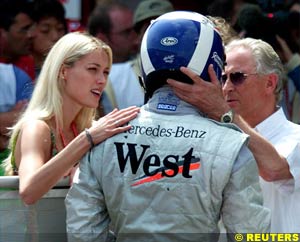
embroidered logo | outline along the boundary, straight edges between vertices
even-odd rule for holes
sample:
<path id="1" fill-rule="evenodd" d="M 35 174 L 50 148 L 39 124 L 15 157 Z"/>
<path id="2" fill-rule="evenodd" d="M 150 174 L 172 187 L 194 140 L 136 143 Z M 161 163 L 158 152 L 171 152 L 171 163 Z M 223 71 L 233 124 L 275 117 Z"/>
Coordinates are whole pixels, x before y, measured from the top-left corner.
<path id="1" fill-rule="evenodd" d="M 169 92 L 169 93 L 161 95 L 159 98 L 159 103 L 157 105 L 157 109 L 162 110 L 176 111 L 177 107 L 178 104 L 179 106 L 180 101 L 178 97 L 176 96 L 171 92 Z"/>

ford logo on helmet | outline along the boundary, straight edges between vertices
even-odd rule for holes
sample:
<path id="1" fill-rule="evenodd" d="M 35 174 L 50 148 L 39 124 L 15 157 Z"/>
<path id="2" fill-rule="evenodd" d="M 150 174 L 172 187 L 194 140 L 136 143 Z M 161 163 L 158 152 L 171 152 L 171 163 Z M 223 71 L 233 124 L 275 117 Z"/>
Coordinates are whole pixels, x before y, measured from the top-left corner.
<path id="1" fill-rule="evenodd" d="M 172 46 L 177 44 L 178 43 L 178 39 L 174 37 L 166 37 L 162 39 L 161 39 L 160 43 L 165 46 Z"/>

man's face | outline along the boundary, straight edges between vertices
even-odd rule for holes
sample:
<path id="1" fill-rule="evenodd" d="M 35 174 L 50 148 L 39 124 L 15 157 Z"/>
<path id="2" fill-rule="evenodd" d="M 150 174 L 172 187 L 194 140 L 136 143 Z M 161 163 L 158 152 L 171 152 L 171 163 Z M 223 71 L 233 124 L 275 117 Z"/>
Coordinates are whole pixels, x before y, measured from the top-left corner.
<path id="1" fill-rule="evenodd" d="M 122 62 L 126 61 L 133 55 L 137 53 L 138 49 L 138 45 L 136 39 L 137 39 L 137 35 L 133 29 L 133 15 L 131 11 L 117 8 L 118 9 L 114 9 L 110 12 L 110 16 L 112 23 L 112 27 L 111 31 L 109 35 L 109 44 L 112 49 L 113 53 L 113 58 L 114 62 Z"/>
<path id="2" fill-rule="evenodd" d="M 31 18 L 27 15 L 23 13 L 21 13 L 17 15 L 16 14 L 15 21 L 10 27 L 8 31 L 2 29 L 1 36 L 2 34 L 3 42 L 3 53 L 0 54 L 3 55 L 7 58 L 12 59 L 20 57 L 18 56 L 26 55 L 30 54 L 32 42 L 32 30 L 33 22 Z"/>
<path id="3" fill-rule="evenodd" d="M 40 56 L 45 56 L 54 44 L 66 33 L 65 30 L 64 23 L 60 21 L 54 17 L 44 17 L 37 23 L 35 29 L 34 33 L 33 46 L 33 54 Z"/>
<path id="4" fill-rule="evenodd" d="M 223 74 L 227 74 L 227 79 L 225 83 L 223 83 L 223 94 L 225 99 L 231 108 L 232 108 L 244 118 L 250 125 L 254 127 L 263 120 L 268 112 L 270 112 L 270 103 L 274 108 L 274 103 L 268 94 L 268 75 L 263 75 L 257 74 L 255 61 L 250 50 L 242 47 L 238 47 L 226 53 L 226 60 L 227 64 L 225 67 L 225 71 Z M 239 73 L 246 74 L 241 82 L 234 82 L 234 77 L 229 75 L 232 73 Z"/>

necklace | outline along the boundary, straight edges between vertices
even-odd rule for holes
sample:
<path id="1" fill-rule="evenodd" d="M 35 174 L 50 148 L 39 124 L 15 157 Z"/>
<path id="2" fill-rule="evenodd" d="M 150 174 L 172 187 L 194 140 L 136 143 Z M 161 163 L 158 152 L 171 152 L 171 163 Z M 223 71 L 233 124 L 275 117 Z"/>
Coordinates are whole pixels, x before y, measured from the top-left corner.
<path id="1" fill-rule="evenodd" d="M 61 140 L 64 148 L 65 147 L 66 147 L 67 144 L 63 133 L 61 129 L 62 128 L 59 128 L 59 132 Z M 77 132 L 76 126 L 74 122 L 71 123 L 71 128 L 74 135 L 75 138 L 78 134 L 78 130 Z"/>

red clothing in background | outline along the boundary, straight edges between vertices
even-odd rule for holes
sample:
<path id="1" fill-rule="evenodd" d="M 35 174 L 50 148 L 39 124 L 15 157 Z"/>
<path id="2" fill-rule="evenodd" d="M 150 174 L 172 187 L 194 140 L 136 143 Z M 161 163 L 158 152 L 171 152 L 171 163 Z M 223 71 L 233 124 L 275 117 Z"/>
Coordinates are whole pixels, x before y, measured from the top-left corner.
<path id="1" fill-rule="evenodd" d="M 35 76 L 34 61 L 33 57 L 29 55 L 25 56 L 22 56 L 15 61 L 11 62 L 7 61 L 5 58 L 1 57 L 0 58 L 0 63 L 9 63 L 13 64 L 23 70 L 30 76 L 33 81 L 35 80 Z"/>

